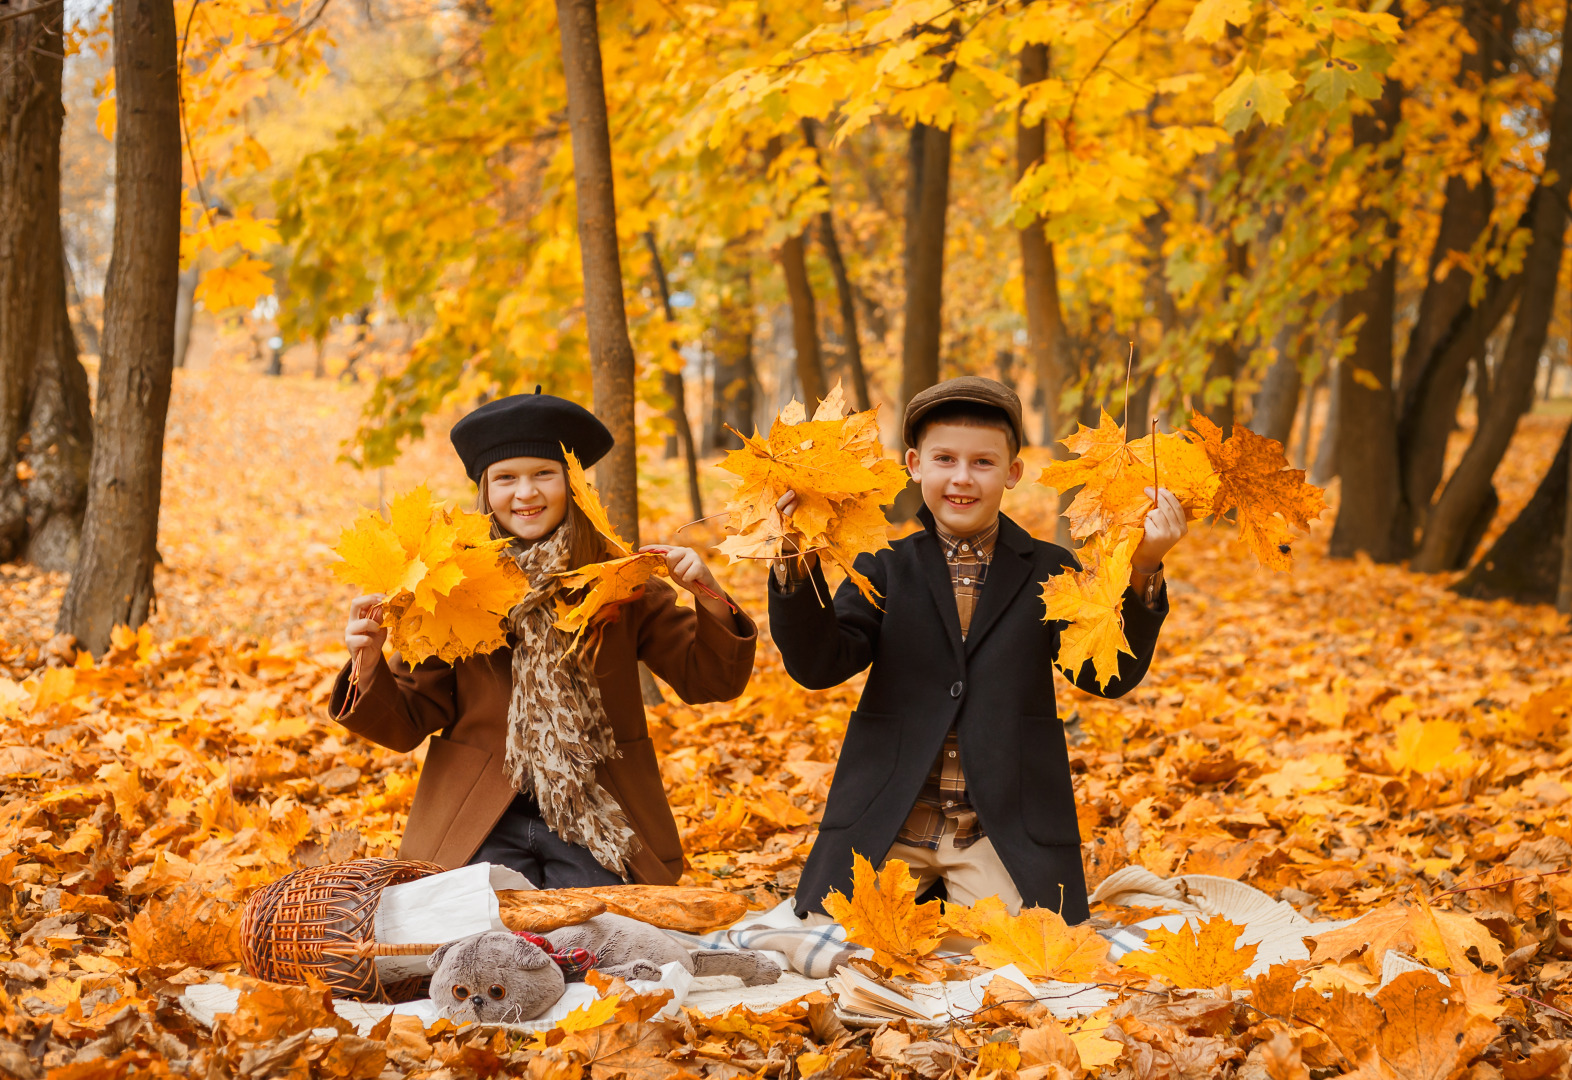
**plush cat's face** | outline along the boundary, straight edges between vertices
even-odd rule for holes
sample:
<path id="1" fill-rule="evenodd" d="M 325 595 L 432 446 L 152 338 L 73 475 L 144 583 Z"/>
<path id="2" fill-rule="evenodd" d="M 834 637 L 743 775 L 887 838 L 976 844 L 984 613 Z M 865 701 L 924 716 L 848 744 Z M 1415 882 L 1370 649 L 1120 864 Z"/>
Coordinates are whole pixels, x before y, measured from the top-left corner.
<path id="1" fill-rule="evenodd" d="M 565 982 L 560 969 L 544 951 L 519 936 L 503 931 L 489 931 L 443 946 L 429 959 L 433 970 L 430 995 L 443 1016 L 458 1022 L 506 1023 L 533 1020 L 549 1009 L 564 994 Z"/>

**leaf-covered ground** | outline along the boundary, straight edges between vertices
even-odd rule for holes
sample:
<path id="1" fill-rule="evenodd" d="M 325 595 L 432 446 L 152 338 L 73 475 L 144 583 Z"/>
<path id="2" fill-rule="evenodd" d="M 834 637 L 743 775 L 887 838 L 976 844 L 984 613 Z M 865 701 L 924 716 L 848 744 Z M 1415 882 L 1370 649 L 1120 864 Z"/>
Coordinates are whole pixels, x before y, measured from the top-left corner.
<path id="1" fill-rule="evenodd" d="M 157 617 L 95 665 L 51 640 L 62 579 L 0 566 L 0 1073 L 30 1077 L 490 1075 L 504 1069 L 542 1079 L 701 1076 L 829 1077 L 1014 1073 L 1024 1080 L 1086 1071 L 1141 1080 L 1237 1073 L 1276 1079 L 1336 1075 L 1525 1080 L 1568 1076 L 1572 1029 L 1572 681 L 1572 637 L 1551 610 L 1457 600 L 1441 580 L 1324 556 L 1330 512 L 1284 576 L 1254 570 L 1223 529 L 1197 528 L 1168 564 L 1174 606 L 1151 678 L 1125 701 L 1107 703 L 1064 689 L 1091 882 L 1124 865 L 1239 877 L 1319 918 L 1378 912 L 1367 951 L 1320 958 L 1309 995 L 1286 968 L 1248 989 L 1169 993 L 1162 978 L 1091 1022 L 1097 1050 L 1072 1057 L 1069 1037 L 1030 1003 L 1007 1004 L 940 1037 L 898 1026 L 874 1034 L 843 1031 L 820 1003 L 720 1021 L 652 1024 L 631 1003 L 609 1023 L 544 1049 L 402 1023 L 370 1040 L 315 1034 L 311 998 L 260 991 L 212 1037 L 170 1004 L 182 985 L 234 969 L 237 907 L 248 891 L 296 867 L 395 850 L 419 763 L 346 736 L 324 711 L 348 597 L 329 570 L 338 531 L 375 500 L 427 480 L 438 495 L 468 499 L 467 486 L 440 432 L 379 478 L 336 462 L 340 440 L 354 428 L 359 392 L 318 382 L 214 371 L 180 373 L 170 420 Z M 790 893 L 813 835 L 857 685 L 811 694 L 790 683 L 767 641 L 746 696 L 725 706 L 653 708 L 651 719 L 696 882 L 745 891 L 762 907 Z M 1503 467 L 1503 523 L 1525 502 L 1553 452 L 1565 421 L 1529 417 Z M 643 541 L 672 538 L 684 519 L 680 476 L 657 460 L 649 464 Z M 1368 998 L 1387 947 L 1453 970 L 1453 988 L 1419 972 Z M 1052 528 L 1040 488 L 1024 484 L 1005 508 L 1042 536 Z M 745 609 L 763 618 L 762 571 L 716 567 Z M 1482 940 L 1413 906 L 1425 900 L 1486 930 Z M 726 480 L 709 469 L 709 508 L 720 507 Z"/>

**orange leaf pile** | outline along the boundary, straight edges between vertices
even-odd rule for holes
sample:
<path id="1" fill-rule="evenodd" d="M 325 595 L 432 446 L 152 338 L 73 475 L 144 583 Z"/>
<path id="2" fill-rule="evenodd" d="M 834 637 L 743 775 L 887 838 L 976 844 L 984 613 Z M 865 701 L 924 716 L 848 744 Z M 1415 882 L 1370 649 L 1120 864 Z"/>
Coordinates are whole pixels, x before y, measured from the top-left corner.
<path id="1" fill-rule="evenodd" d="M 593 637 L 599 627 L 614 618 L 620 607 L 641 597 L 650 577 L 669 573 L 664 556 L 657 552 L 636 553 L 616 532 L 597 493 L 574 454 L 564 447 L 571 496 L 585 515 L 616 553 L 618 557 L 572 569 L 559 576 L 570 597 L 557 596 L 555 627 L 571 635 L 571 644 L 575 646 L 588 634 Z"/>
<path id="2" fill-rule="evenodd" d="M 768 438 L 742 436 L 744 446 L 728 455 L 719 466 L 741 478 L 727 506 L 729 536 L 716 548 L 733 560 L 773 560 L 784 553 L 813 551 L 842 569 L 870 601 L 878 597 L 870 581 L 852 566 L 857 555 L 888 548 L 887 521 L 881 508 L 891 503 L 906 484 L 905 470 L 882 453 L 875 410 L 849 413 L 839 384 L 817 407 L 812 420 L 806 419 L 804 406 L 793 399 L 772 425 Z M 789 490 L 797 494 L 797 506 L 788 520 L 777 508 L 777 503 Z"/>
<path id="3" fill-rule="evenodd" d="M 432 656 L 448 662 L 499 648 L 506 640 L 505 616 L 529 591 L 521 571 L 504 552 L 507 539 L 492 539 L 489 515 L 442 507 L 424 484 L 391 500 L 388 520 L 370 511 L 343 532 L 335 552 L 344 560 L 333 567 L 337 578 L 366 592 L 383 594 L 383 617 L 392 647 L 411 665 Z"/>
<path id="4" fill-rule="evenodd" d="M 917 881 L 904 861 L 889 858 L 877 873 L 867 859 L 859 854 L 854 856 L 853 891 L 851 898 L 832 890 L 824 899 L 825 911 L 846 929 L 848 941 L 874 950 L 874 961 L 895 973 L 925 982 L 937 981 L 945 967 L 933 954 L 942 939 L 943 910 L 940 901 L 916 904 Z"/>

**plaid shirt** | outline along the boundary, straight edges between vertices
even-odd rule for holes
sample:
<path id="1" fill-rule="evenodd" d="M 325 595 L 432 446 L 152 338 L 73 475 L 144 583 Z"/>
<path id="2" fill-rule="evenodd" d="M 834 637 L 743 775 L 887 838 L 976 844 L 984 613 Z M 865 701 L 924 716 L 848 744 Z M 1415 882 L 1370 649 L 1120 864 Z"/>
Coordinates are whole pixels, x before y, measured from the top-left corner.
<path id="1" fill-rule="evenodd" d="M 960 763 L 957 734 L 951 728 L 897 840 L 908 845 L 937 849 L 948 819 L 955 822 L 954 846 L 962 849 L 981 839 L 983 832 L 968 797 L 966 782 Z M 954 537 L 936 526 L 935 531 L 948 564 L 963 640 L 967 633 L 988 572 L 998 531 L 996 520 L 987 530 L 973 537 Z"/>

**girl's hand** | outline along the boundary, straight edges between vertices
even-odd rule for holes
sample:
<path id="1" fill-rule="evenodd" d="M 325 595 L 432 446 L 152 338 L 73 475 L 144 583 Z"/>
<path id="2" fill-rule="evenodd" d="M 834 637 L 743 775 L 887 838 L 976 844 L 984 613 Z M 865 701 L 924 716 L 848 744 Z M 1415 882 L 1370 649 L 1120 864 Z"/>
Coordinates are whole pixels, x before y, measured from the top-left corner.
<path id="1" fill-rule="evenodd" d="M 1156 573 L 1166 555 L 1188 531 L 1185 512 L 1177 497 L 1170 490 L 1147 487 L 1145 491 L 1148 497 L 1153 498 L 1156 505 L 1145 517 L 1143 538 L 1132 557 L 1132 570 L 1144 574 Z"/>
<path id="2" fill-rule="evenodd" d="M 723 598 L 723 592 L 699 552 L 692 548 L 662 545 L 648 545 L 641 548 L 640 552 L 654 552 L 664 556 L 673 581 L 695 595 L 697 602 L 719 617 L 730 618 L 732 609 Z"/>
<path id="3" fill-rule="evenodd" d="M 344 641 L 351 654 L 353 670 L 362 686 L 369 679 L 388 635 L 388 629 L 380 624 L 384 597 L 380 593 L 357 597 L 351 604 L 349 619 L 346 626 Z"/>

